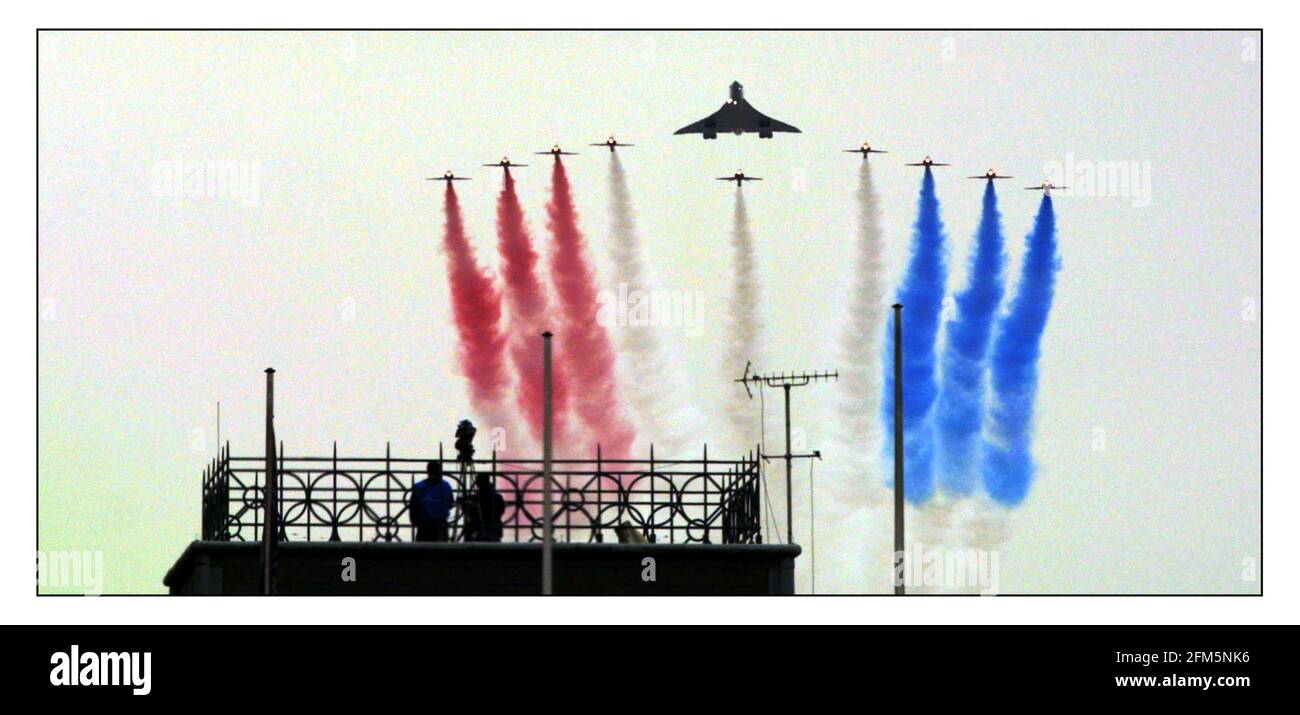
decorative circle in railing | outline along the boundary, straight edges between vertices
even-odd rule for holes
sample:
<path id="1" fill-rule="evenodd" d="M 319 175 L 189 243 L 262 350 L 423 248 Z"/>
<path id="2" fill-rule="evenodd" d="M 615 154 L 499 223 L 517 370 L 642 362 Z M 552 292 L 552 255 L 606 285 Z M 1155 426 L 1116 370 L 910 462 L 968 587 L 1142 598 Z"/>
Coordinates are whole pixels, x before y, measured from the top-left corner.
<path id="1" fill-rule="evenodd" d="M 358 502 L 362 511 L 362 517 L 375 521 L 383 518 L 392 519 L 400 522 L 405 516 L 409 507 L 410 488 L 404 480 L 390 471 L 383 471 L 370 476 L 363 481 L 358 497 Z M 372 494 L 378 495 L 377 500 L 371 501 L 367 497 Z"/>
<path id="2" fill-rule="evenodd" d="M 377 519 L 373 527 L 374 536 L 369 540 L 374 541 L 392 541 L 397 539 L 401 531 L 401 527 L 395 518 L 385 516 Z"/>
<path id="3" fill-rule="evenodd" d="M 643 526 L 654 528 L 669 526 L 678 512 L 678 496 L 677 487 L 670 478 L 662 474 L 642 473 L 634 478 L 628 486 L 628 491 L 635 495 L 648 496 L 650 500 L 645 511 L 638 510 L 638 514 L 644 521 Z M 632 501 L 637 501 L 633 496 Z"/>

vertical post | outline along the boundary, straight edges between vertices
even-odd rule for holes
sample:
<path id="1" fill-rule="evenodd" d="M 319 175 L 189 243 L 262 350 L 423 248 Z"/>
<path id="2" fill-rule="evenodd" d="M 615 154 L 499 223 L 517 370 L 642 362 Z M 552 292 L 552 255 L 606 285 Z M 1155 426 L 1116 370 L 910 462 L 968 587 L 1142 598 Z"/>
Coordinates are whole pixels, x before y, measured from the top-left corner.
<path id="1" fill-rule="evenodd" d="M 905 483 L 904 470 L 902 352 L 901 305 L 897 303 L 892 306 L 894 313 L 894 442 L 894 563 L 895 595 L 905 595 L 905 546 L 904 527 Z"/>
<path id="2" fill-rule="evenodd" d="M 263 595 L 274 595 L 276 589 L 275 574 L 276 544 L 279 532 L 278 517 L 278 481 L 276 471 L 276 442 L 274 430 L 273 385 L 275 369 L 266 368 L 266 404 L 264 484 L 264 497 L 263 501 L 264 519 L 262 535 L 262 556 L 261 591 Z"/>
<path id="3" fill-rule="evenodd" d="M 762 544 L 762 529 L 765 512 L 765 497 L 762 454 L 763 445 L 761 441 L 755 445 L 755 449 L 752 453 L 754 480 L 754 513 L 757 525 L 758 539 L 756 543 Z M 779 544 L 779 533 L 776 538 Z"/>
<path id="4" fill-rule="evenodd" d="M 542 332 L 543 344 L 543 391 L 544 395 L 543 410 L 543 504 L 542 595 L 551 595 L 553 591 L 553 545 L 552 541 L 553 523 L 553 498 L 551 485 L 553 465 L 553 400 L 551 331 Z"/>
<path id="5" fill-rule="evenodd" d="M 786 490 L 787 504 L 786 514 L 787 518 L 787 544 L 793 544 L 792 493 L 792 464 L 791 437 L 791 410 L 790 406 L 791 390 L 791 384 L 784 384 L 785 431 Z"/>
<path id="6" fill-rule="evenodd" d="M 391 516 L 392 503 L 391 494 L 391 479 L 385 479 L 384 495 L 386 516 Z M 391 441 L 386 441 L 385 456 L 385 464 L 384 469 L 385 473 L 391 474 Z M 400 541 L 400 534 L 401 528 L 399 525 L 390 536 L 385 539 L 388 541 L 396 540 Z M 359 528 L 359 540 L 362 531 Z"/>
<path id="7" fill-rule="evenodd" d="M 279 474 L 284 471 L 285 455 L 284 440 L 278 440 L 278 449 L 277 466 L 275 471 L 276 479 L 276 488 L 277 498 L 276 505 L 277 541 L 286 541 L 288 540 L 281 513 L 283 509 L 282 505 L 284 501 L 284 488 L 283 483 L 279 479 Z"/>
<path id="8" fill-rule="evenodd" d="M 810 537 L 809 541 L 810 569 L 810 575 L 811 593 L 816 596 L 816 554 L 815 531 L 815 486 L 812 471 L 812 466 L 813 462 L 810 461 L 809 480 L 809 509 Z"/>
<path id="9" fill-rule="evenodd" d="M 200 538 L 205 541 L 210 539 L 208 500 L 209 488 L 216 486 L 212 483 L 216 480 L 211 478 L 209 471 L 205 469 L 202 482 L 201 490 L 201 510 L 200 517 L 201 529 Z M 211 474 L 215 476 L 215 469 Z"/>
<path id="10" fill-rule="evenodd" d="M 596 487 L 597 507 L 596 516 L 594 524 L 594 538 L 597 543 L 603 543 L 603 531 L 602 520 L 604 512 L 604 501 L 603 497 L 606 486 L 603 471 L 603 453 L 598 442 L 597 447 L 596 474 Z"/>
<path id="11" fill-rule="evenodd" d="M 708 500 L 708 491 L 709 475 L 707 442 L 703 446 L 702 472 L 703 476 L 700 481 L 703 488 L 703 493 L 701 501 L 703 510 L 702 515 L 702 520 L 704 524 L 704 530 L 703 543 L 710 543 L 709 533 L 710 529 L 709 518 L 710 510 Z M 726 505 L 725 500 L 726 488 L 724 479 L 724 486 L 719 495 L 719 505 L 724 525 L 726 521 Z M 686 534 L 689 538 L 689 528 Z M 724 530 L 724 544 L 726 542 Z"/>
<path id="12" fill-rule="evenodd" d="M 648 525 L 643 529 L 643 533 L 651 543 L 656 542 L 656 535 L 653 528 L 655 506 L 657 502 L 657 491 L 655 475 L 655 448 L 652 442 L 650 448 L 649 470 L 650 498 L 647 509 L 647 513 L 649 516 Z M 670 532 L 670 542 L 671 540 L 671 531 Z M 669 527 L 671 529 L 671 521 Z"/>

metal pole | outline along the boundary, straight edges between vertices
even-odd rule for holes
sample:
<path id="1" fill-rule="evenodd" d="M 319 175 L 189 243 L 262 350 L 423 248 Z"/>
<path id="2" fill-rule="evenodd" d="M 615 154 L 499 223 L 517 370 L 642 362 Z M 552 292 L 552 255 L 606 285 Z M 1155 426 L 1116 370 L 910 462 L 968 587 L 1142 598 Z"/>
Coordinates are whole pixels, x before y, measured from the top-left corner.
<path id="1" fill-rule="evenodd" d="M 894 311 L 894 545 L 895 557 L 894 561 L 895 595 L 905 595 L 905 548 L 904 525 L 905 488 L 904 473 L 903 408 L 902 353 L 901 304 L 896 303 L 892 307 Z"/>
<path id="2" fill-rule="evenodd" d="M 816 571 L 815 518 L 815 489 L 812 472 L 812 468 L 813 462 L 810 461 L 809 482 L 810 489 L 809 494 L 810 503 L 809 507 L 810 521 L 810 570 L 811 592 L 814 596 L 816 593 Z"/>
<path id="3" fill-rule="evenodd" d="M 544 401 L 543 406 L 543 501 L 542 595 L 551 595 L 553 591 L 553 546 L 552 541 L 553 525 L 552 466 L 553 452 L 553 403 L 551 331 L 542 333 L 544 358 L 543 367 L 544 371 L 543 380 Z"/>
<path id="4" fill-rule="evenodd" d="M 264 509 L 264 521 L 262 537 L 262 566 L 261 583 L 263 595 L 274 595 L 276 590 L 275 577 L 276 544 L 278 535 L 278 481 L 276 471 L 276 442 L 274 430 L 273 385 L 275 369 L 266 368 L 266 379 L 265 472 L 263 505 Z"/>
<path id="5" fill-rule="evenodd" d="M 790 400 L 791 396 L 791 385 L 787 384 L 784 387 L 785 429 L 785 459 L 786 463 L 787 531 L 787 544 L 793 544 L 792 494 L 792 469 L 791 420 Z"/>

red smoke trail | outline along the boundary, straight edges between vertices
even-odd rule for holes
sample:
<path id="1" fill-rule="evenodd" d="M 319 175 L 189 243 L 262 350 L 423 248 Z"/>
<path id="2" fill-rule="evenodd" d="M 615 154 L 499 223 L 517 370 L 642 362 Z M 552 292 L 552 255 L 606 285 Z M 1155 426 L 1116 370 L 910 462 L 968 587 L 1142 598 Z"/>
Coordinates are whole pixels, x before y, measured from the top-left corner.
<path id="1" fill-rule="evenodd" d="M 553 328 L 547 295 L 537 275 L 538 256 L 534 249 L 517 194 L 513 177 L 507 168 L 497 205 L 498 248 L 502 261 L 501 270 L 506 289 L 505 294 L 510 315 L 509 326 L 509 353 L 518 377 L 518 405 L 534 438 L 541 441 L 543 429 L 543 362 L 541 332 Z M 553 393 L 556 442 L 562 444 L 566 433 L 567 391 L 565 372 L 561 360 L 553 364 Z"/>
<path id="2" fill-rule="evenodd" d="M 615 354 L 607 332 L 597 319 L 598 299 L 594 274 L 587 257 L 585 241 L 579 229 L 570 186 L 563 164 L 557 156 L 552 173 L 552 200 L 547 204 L 548 226 L 555 240 L 550 256 L 550 265 L 564 319 L 559 334 L 558 353 L 568 375 L 577 387 L 574 394 L 574 410 L 591 435 L 601 444 L 605 455 L 615 459 L 628 457 L 636 431 L 622 415 L 616 395 Z"/>
<path id="3" fill-rule="evenodd" d="M 445 193 L 445 233 L 444 242 L 454 318 L 459 338 L 459 357 L 462 368 L 469 381 L 471 402 L 482 416 L 491 420 L 494 427 L 504 427 L 505 410 L 502 405 L 511 380 L 504 361 L 506 339 L 501 330 L 501 297 L 491 276 L 480 267 L 465 232 L 457 195 L 449 184 Z"/>

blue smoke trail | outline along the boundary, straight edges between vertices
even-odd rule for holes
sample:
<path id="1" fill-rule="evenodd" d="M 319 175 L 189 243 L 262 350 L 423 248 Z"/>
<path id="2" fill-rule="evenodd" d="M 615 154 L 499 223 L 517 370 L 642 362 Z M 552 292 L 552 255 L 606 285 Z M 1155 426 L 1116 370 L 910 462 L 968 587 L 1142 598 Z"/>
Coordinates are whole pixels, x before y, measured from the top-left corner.
<path id="1" fill-rule="evenodd" d="M 992 401 L 990 411 L 990 432 L 985 446 L 983 476 L 985 489 L 994 500 L 1007 505 L 1018 505 L 1026 496 L 1033 478 L 1034 468 L 1031 451 L 1033 411 L 1038 379 L 1037 365 L 1040 354 L 1040 345 L 1053 299 L 1056 274 L 1060 266 L 1057 250 L 1054 210 L 1050 196 L 1044 196 L 1032 232 L 1027 236 L 1028 248 L 1023 261 L 1017 293 L 1008 312 L 1000 319 L 998 334 L 993 347 L 991 369 Z"/>
<path id="2" fill-rule="evenodd" d="M 944 248 L 944 233 L 932 171 L 926 167 L 918 203 L 918 213 L 912 240 L 912 255 L 896 298 L 903 306 L 903 367 L 904 393 L 905 497 L 914 504 L 924 503 L 931 497 L 934 487 L 932 470 L 933 434 L 931 411 L 937 393 L 935 350 L 942 299 L 947 278 Z M 893 326 L 891 320 L 886 327 L 882 416 L 885 426 L 885 444 L 886 464 L 892 462 L 893 408 Z M 886 469 L 888 486 L 893 487 L 892 469 Z"/>
<path id="3" fill-rule="evenodd" d="M 937 460 L 939 483 L 945 491 L 958 496 L 970 496 L 979 484 L 977 459 L 986 392 L 984 379 L 987 355 L 994 320 L 1005 292 L 1003 269 L 1005 263 L 1004 238 L 993 180 L 988 180 L 984 191 L 982 215 L 976 237 L 976 246 L 970 260 L 968 284 L 964 290 L 956 295 L 956 317 L 946 323 L 942 369 L 943 383 L 935 408 L 935 421 L 938 435 Z"/>

